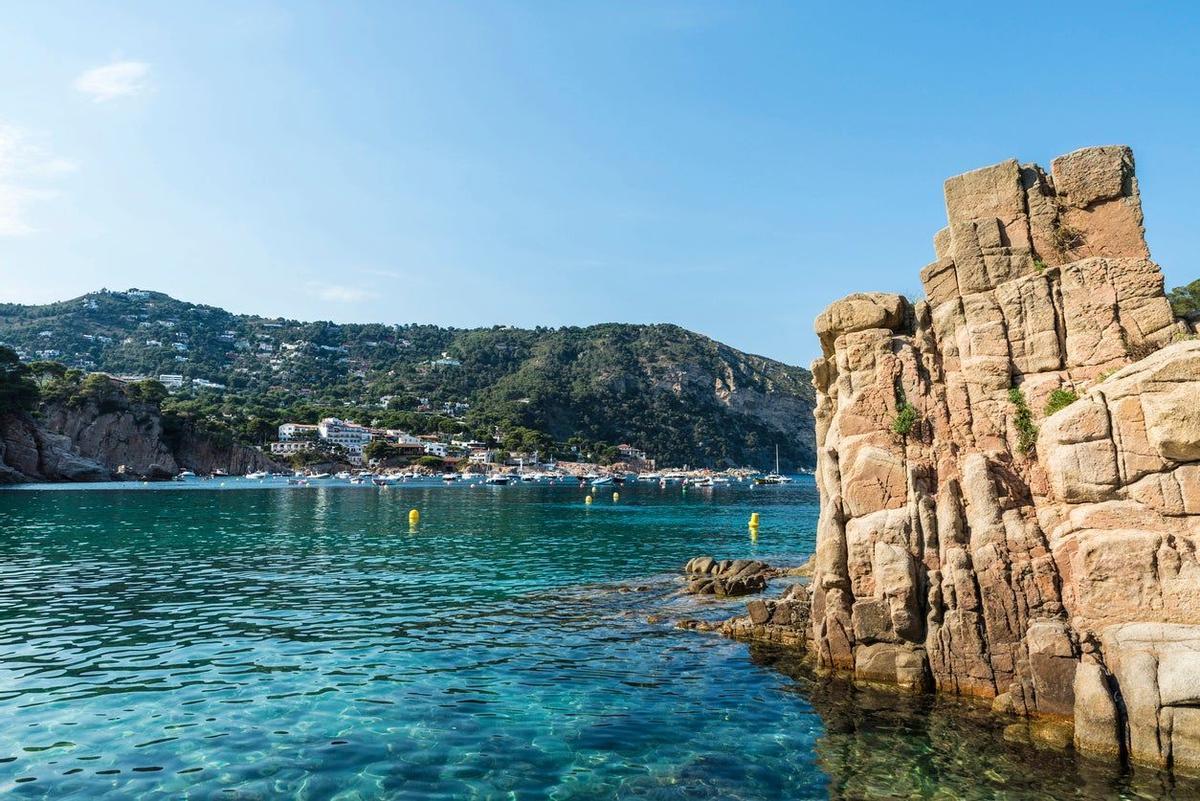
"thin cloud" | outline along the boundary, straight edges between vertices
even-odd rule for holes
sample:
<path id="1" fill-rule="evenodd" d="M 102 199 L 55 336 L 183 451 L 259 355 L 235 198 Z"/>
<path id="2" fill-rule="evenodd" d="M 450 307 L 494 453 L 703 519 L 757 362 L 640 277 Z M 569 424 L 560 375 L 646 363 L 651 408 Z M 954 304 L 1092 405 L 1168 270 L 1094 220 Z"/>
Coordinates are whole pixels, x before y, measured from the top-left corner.
<path id="1" fill-rule="evenodd" d="M 356 303 L 365 301 L 373 298 L 374 294 L 361 288 L 313 281 L 307 284 L 307 290 L 309 294 L 322 300 L 339 303 Z"/>
<path id="2" fill-rule="evenodd" d="M 55 197 L 58 193 L 53 189 L 43 184 L 77 168 L 73 162 L 53 155 L 45 148 L 33 141 L 29 134 L 17 127 L 0 123 L 0 237 L 15 237 L 35 233 L 37 229 L 30 219 L 31 207 L 38 202 Z"/>
<path id="3" fill-rule="evenodd" d="M 137 61 L 119 61 L 87 70 L 78 76 L 74 83 L 75 89 L 92 98 L 93 102 L 100 103 L 123 97 L 132 96 L 142 93 L 148 88 L 149 64 Z"/>

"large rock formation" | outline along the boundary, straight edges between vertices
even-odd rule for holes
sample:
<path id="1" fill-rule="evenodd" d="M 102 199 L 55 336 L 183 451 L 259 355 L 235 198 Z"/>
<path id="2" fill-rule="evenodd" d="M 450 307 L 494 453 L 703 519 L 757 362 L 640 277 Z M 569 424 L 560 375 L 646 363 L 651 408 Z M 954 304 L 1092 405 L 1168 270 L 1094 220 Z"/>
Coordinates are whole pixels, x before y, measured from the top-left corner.
<path id="1" fill-rule="evenodd" d="M 934 237 L 936 260 L 920 273 L 927 297 L 918 302 L 883 293 L 853 295 L 832 305 L 815 323 L 824 351 L 812 368 L 817 389 L 818 485 L 822 500 L 813 586 L 811 648 L 818 665 L 869 681 L 989 698 L 997 709 L 1072 722 L 1079 749 L 1192 772 L 1200 771 L 1200 365 L 1200 344 L 1170 312 L 1159 267 L 1149 259 L 1131 151 L 1120 146 L 1083 149 L 1054 160 L 1051 171 L 1010 161 L 952 178 L 944 184 L 949 226 Z"/>
<path id="2" fill-rule="evenodd" d="M 185 468 L 204 475 L 219 469 L 234 475 L 260 470 L 282 469 L 260 450 L 220 440 L 186 422 L 169 432 L 164 429 L 164 418 L 156 404 L 130 400 L 121 382 L 113 381 L 104 397 L 89 397 L 76 402 L 44 403 L 36 418 L 22 413 L 0 414 L 0 483 L 102 481 L 116 478 L 161 480 L 172 477 Z"/>
<path id="3" fill-rule="evenodd" d="M 21 483 L 32 481 L 97 481 L 109 479 L 111 471 L 94 461 L 79 455 L 69 437 L 47 431 L 26 414 L 11 413 L 0 416 L 0 484 Z"/>

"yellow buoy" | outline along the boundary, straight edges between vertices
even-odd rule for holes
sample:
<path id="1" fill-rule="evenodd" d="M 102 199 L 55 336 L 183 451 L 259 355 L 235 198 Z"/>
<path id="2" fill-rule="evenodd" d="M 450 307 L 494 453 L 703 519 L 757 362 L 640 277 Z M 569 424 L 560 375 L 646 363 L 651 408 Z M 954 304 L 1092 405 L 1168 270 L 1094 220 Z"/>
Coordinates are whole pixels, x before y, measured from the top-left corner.
<path id="1" fill-rule="evenodd" d="M 757 527 L 759 524 L 759 513 L 755 512 L 750 515 L 749 525 L 752 527 Z"/>
<path id="2" fill-rule="evenodd" d="M 411 525 L 416 525 L 420 520 L 420 512 L 416 509 L 412 509 L 408 514 L 408 520 Z"/>
<path id="3" fill-rule="evenodd" d="M 619 501 L 620 497 L 620 495 L 617 491 L 612 494 L 612 500 L 615 502 Z"/>
<path id="4" fill-rule="evenodd" d="M 592 495 L 588 495 L 586 496 L 585 497 L 585 504 L 589 505 L 593 503 L 593 499 Z"/>

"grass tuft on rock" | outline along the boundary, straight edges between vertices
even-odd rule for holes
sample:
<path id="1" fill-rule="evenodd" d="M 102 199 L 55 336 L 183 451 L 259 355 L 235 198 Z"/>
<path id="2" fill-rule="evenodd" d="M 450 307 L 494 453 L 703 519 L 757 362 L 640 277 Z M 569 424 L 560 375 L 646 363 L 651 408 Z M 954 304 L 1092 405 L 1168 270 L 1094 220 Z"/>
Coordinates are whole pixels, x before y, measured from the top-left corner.
<path id="1" fill-rule="evenodd" d="M 1023 391 L 1016 387 L 1009 389 L 1008 397 L 1015 410 L 1014 421 L 1018 436 L 1017 449 L 1022 454 L 1028 454 L 1033 451 L 1037 441 L 1037 429 L 1033 422 L 1032 413 L 1028 405 Z"/>
<path id="2" fill-rule="evenodd" d="M 893 432 L 901 436 L 909 436 L 918 420 L 918 410 L 911 404 L 906 401 L 902 401 L 898 407 L 896 414 L 892 422 L 892 428 Z"/>
<path id="3" fill-rule="evenodd" d="M 1045 416 L 1049 416 L 1066 407 L 1078 400 L 1079 396 L 1075 391 L 1064 389 L 1056 389 L 1050 395 L 1044 410 Z"/>

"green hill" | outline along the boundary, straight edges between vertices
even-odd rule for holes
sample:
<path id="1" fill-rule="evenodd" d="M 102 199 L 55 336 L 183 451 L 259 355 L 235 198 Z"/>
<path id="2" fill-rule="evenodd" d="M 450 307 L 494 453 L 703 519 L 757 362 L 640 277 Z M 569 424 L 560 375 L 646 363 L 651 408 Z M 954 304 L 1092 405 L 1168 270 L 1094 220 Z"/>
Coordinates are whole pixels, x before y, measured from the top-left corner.
<path id="1" fill-rule="evenodd" d="M 163 406 L 179 414 L 195 416 L 211 428 L 225 428 L 239 441 L 258 444 L 273 439 L 275 425 L 288 419 L 311 420 L 328 413 L 421 431 L 462 431 L 482 438 L 499 433 L 567 455 L 570 444 L 588 453 L 625 441 L 646 450 L 663 465 L 772 465 L 777 444 L 784 467 L 810 466 L 814 461 L 811 376 L 806 370 L 745 353 L 674 325 L 606 324 L 587 327 L 458 329 L 424 325 L 338 324 L 236 315 L 219 308 L 187 303 L 153 291 L 101 292 L 43 306 L 0 304 L 0 343 L 15 348 L 25 361 L 54 360 L 82 370 L 144 376 L 183 375 L 186 386 Z M 205 389 L 194 380 L 224 385 Z"/>

